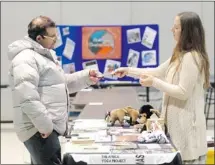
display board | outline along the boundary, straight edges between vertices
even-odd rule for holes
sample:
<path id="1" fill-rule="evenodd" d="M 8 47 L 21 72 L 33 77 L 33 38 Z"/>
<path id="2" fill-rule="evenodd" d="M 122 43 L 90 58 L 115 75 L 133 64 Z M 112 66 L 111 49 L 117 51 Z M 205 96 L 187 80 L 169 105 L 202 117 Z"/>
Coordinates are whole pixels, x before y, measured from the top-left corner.
<path id="1" fill-rule="evenodd" d="M 97 69 L 104 74 L 105 77 L 103 81 L 115 81 L 115 80 L 136 82 L 139 79 L 129 78 L 131 77 L 118 78 L 110 74 L 113 70 L 119 67 L 136 67 L 140 68 L 151 67 L 157 67 L 159 64 L 159 28 L 157 24 L 146 24 L 144 25 L 135 25 L 113 26 L 84 26 L 62 25 L 57 25 L 58 37 L 55 49 L 56 53 L 59 57 L 59 60 L 61 60 L 63 69 L 67 73 L 71 73 L 85 69 Z"/>

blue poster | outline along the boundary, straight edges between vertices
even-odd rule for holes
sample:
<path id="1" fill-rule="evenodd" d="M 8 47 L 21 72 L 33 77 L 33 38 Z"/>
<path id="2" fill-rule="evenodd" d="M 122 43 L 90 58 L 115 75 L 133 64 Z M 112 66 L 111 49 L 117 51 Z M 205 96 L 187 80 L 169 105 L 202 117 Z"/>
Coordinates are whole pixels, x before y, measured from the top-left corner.
<path id="1" fill-rule="evenodd" d="M 117 78 L 111 75 L 110 72 L 119 67 L 136 67 L 140 68 L 153 67 L 157 67 L 159 64 L 159 29 L 157 24 L 151 24 L 147 25 L 142 25 L 120 26 L 81 26 L 61 25 L 57 26 L 59 38 L 55 49 L 56 53 L 62 61 L 62 67 L 66 73 L 71 73 L 85 69 L 97 69 L 104 74 L 105 78 L 103 81 L 113 81 L 117 80 L 124 81 L 139 81 L 138 79 L 130 78 L 132 77 Z"/>

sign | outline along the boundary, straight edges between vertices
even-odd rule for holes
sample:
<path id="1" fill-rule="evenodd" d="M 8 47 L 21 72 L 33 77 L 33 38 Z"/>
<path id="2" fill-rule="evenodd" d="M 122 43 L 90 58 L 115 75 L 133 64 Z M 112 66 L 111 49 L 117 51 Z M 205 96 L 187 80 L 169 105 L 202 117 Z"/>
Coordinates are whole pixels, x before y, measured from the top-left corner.
<path id="1" fill-rule="evenodd" d="M 82 30 L 82 57 L 84 60 L 95 59 L 121 59 L 121 27 L 83 27 Z"/>
<path id="2" fill-rule="evenodd" d="M 91 155 L 90 162 L 90 164 L 96 163 L 97 164 L 136 164 L 135 159 L 135 154 L 102 154 L 100 155 Z"/>

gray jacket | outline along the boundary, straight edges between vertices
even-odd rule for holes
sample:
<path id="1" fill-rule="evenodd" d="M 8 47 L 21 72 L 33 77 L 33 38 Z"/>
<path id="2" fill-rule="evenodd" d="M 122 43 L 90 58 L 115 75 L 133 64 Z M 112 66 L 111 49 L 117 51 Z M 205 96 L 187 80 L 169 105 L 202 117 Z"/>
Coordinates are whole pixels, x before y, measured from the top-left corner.
<path id="1" fill-rule="evenodd" d="M 24 37 L 24 39 L 16 41 L 9 45 L 8 57 L 11 62 L 9 70 L 9 79 L 12 90 L 14 115 L 14 126 L 19 139 L 23 142 L 27 140 L 37 132 L 44 133 L 50 133 L 53 129 L 63 136 L 66 130 L 66 125 L 68 118 L 68 93 L 76 92 L 92 84 L 89 78 L 89 70 L 85 70 L 70 74 L 65 74 L 60 66 L 55 53 L 53 50 L 45 49 L 39 44 L 28 37 Z"/>

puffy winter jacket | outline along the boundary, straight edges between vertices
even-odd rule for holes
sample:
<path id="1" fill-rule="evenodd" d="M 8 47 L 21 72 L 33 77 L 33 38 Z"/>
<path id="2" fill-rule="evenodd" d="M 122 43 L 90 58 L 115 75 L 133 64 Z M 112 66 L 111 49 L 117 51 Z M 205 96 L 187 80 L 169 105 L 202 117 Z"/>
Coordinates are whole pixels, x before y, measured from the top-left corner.
<path id="1" fill-rule="evenodd" d="M 89 70 L 85 70 L 70 74 L 65 74 L 61 67 L 53 50 L 45 49 L 39 44 L 28 37 L 24 37 L 24 39 L 16 41 L 9 45 L 9 49 L 8 56 L 11 63 L 9 70 L 9 75 L 10 85 L 12 89 L 14 116 L 14 122 L 15 130 L 19 139 L 23 142 L 27 140 L 37 132 L 44 133 L 50 133 L 53 129 L 63 136 L 66 130 L 66 125 L 68 118 L 68 93 L 76 92 L 92 84 L 89 78 Z"/>

